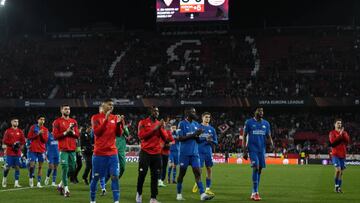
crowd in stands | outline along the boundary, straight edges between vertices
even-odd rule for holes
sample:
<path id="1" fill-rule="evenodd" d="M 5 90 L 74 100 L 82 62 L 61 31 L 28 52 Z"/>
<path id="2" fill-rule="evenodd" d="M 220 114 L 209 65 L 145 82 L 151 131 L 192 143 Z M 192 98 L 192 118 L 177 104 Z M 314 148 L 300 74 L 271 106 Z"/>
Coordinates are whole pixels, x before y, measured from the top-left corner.
<path id="1" fill-rule="evenodd" d="M 323 32 L 313 33 L 287 34 L 279 32 L 270 34 L 258 32 L 249 35 L 234 33 L 187 36 L 165 36 L 158 33 L 137 33 L 95 34 L 86 37 L 64 38 L 55 37 L 37 38 L 26 36 L 0 42 L 0 98 L 43 98 L 103 98 L 107 97 L 130 98 L 166 97 L 179 98 L 198 98 L 219 96 L 274 97 L 288 96 L 299 97 L 313 96 L 326 97 L 360 96 L 359 68 L 360 58 L 360 39 L 356 32 Z M 258 70 L 255 69 L 257 61 L 260 65 Z"/>

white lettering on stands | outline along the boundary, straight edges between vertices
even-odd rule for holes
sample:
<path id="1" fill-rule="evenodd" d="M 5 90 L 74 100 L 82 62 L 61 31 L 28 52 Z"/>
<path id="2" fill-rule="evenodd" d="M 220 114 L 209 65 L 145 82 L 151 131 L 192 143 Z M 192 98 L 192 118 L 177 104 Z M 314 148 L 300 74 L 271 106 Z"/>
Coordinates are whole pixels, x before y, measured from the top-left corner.
<path id="1" fill-rule="evenodd" d="M 305 101 L 303 100 L 260 100 L 257 102 L 261 105 L 304 105 L 305 103 Z"/>

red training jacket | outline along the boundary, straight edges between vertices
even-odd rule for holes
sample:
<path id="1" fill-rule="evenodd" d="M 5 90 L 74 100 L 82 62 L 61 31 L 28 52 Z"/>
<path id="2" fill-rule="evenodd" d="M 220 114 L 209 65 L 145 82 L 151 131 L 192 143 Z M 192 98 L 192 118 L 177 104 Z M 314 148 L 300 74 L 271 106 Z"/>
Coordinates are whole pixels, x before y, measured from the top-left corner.
<path id="1" fill-rule="evenodd" d="M 162 147 L 161 154 L 164 155 L 169 155 L 170 153 L 170 144 L 169 147 L 166 147 L 165 144 L 165 140 L 164 142 L 161 138 L 161 147 L 162 145 L 161 149 Z M 171 130 L 166 130 L 167 134 L 167 138 L 166 141 L 170 143 L 174 142 L 175 141 L 172 135 Z"/>
<path id="2" fill-rule="evenodd" d="M 78 139 L 80 135 L 79 133 L 77 121 L 74 119 L 70 118 L 66 119 L 62 117 L 60 117 L 55 120 L 52 125 L 53 127 L 52 133 L 55 139 L 58 140 L 59 150 L 64 152 L 69 151 L 75 151 L 76 149 L 76 139 Z M 74 130 L 74 135 L 64 135 L 64 133 L 69 127 L 71 123 L 75 123 Z"/>
<path id="3" fill-rule="evenodd" d="M 329 134 L 329 139 L 331 143 L 332 143 L 340 139 L 341 140 L 342 140 L 340 144 L 335 147 L 332 148 L 332 156 L 335 156 L 341 158 L 346 158 L 346 147 L 350 140 L 348 133 L 345 131 L 343 131 L 342 135 L 339 134 L 341 133 L 335 130 L 332 130 Z"/>
<path id="4" fill-rule="evenodd" d="M 3 141 L 1 142 L 7 146 L 6 151 L 6 155 L 9 156 L 21 156 L 21 150 L 15 151 L 12 148 L 15 142 L 20 142 L 21 147 L 20 148 L 20 149 L 24 146 L 25 142 L 25 138 L 24 134 L 22 130 L 18 128 L 15 129 L 11 127 L 6 130 L 4 134 Z"/>
<path id="5" fill-rule="evenodd" d="M 152 122 L 150 118 L 146 118 L 146 119 L 141 120 L 138 125 L 138 137 L 140 138 L 141 144 L 141 150 L 145 151 L 146 153 L 154 155 L 157 154 L 161 154 L 161 150 L 162 148 L 160 144 L 161 140 L 166 140 L 167 138 L 167 134 L 166 130 L 162 127 L 155 131 L 152 130 L 161 122 L 157 120 L 154 121 L 156 122 Z"/>
<path id="6" fill-rule="evenodd" d="M 106 121 L 105 117 L 105 113 L 100 113 L 92 116 L 91 121 L 95 139 L 94 144 L 94 155 L 101 156 L 108 156 L 117 155 L 118 152 L 116 146 L 116 135 L 121 136 L 122 134 L 122 124 L 117 124 L 118 120 L 116 116 L 112 114 L 111 113 Z"/>
<path id="7" fill-rule="evenodd" d="M 35 127 L 38 125 L 36 124 L 35 124 L 31 126 L 29 132 L 28 131 L 28 136 L 27 138 L 32 141 L 31 142 L 29 151 L 31 152 L 44 153 L 46 152 L 46 143 L 48 140 L 48 129 L 44 126 L 39 127 L 39 130 L 41 130 L 44 132 L 41 134 L 38 133 L 40 132 L 35 132 Z"/>

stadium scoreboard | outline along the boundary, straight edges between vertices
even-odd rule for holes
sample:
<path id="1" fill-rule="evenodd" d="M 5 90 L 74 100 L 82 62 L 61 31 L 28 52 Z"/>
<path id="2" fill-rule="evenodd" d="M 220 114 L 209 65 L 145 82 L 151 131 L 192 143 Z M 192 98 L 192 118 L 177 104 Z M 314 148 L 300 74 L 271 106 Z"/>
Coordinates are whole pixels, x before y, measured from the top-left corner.
<path id="1" fill-rule="evenodd" d="M 198 21 L 225 21 L 229 19 L 228 14 L 229 9 L 228 0 L 156 0 L 157 22 L 175 22 Z"/>

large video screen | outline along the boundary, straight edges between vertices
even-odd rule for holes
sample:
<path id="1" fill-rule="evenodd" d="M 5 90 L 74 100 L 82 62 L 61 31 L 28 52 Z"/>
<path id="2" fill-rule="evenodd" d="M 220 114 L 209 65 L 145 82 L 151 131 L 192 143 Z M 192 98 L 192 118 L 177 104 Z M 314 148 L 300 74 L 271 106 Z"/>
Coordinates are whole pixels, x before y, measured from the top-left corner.
<path id="1" fill-rule="evenodd" d="M 171 22 L 194 21 L 213 21 L 228 20 L 228 13 L 229 9 L 228 2 L 230 0 L 156 0 L 157 18 L 157 22 Z"/>

